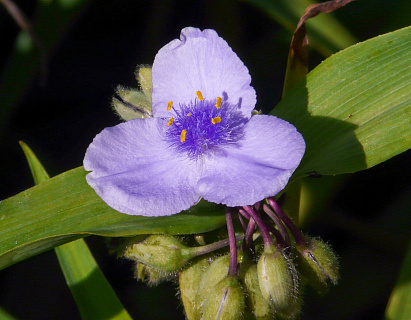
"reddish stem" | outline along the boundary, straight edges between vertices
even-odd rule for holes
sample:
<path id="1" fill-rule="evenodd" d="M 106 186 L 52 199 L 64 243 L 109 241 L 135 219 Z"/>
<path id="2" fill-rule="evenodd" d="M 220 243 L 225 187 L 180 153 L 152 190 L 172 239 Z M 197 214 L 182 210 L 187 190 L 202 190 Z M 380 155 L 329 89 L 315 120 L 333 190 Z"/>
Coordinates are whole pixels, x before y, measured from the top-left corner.
<path id="1" fill-rule="evenodd" d="M 267 199 L 270 205 L 278 216 L 286 225 L 290 231 L 293 235 L 297 244 L 299 245 L 303 245 L 303 246 L 307 245 L 307 242 L 303 234 L 296 226 L 292 221 L 283 211 L 276 202 L 271 198 Z"/>
<path id="2" fill-rule="evenodd" d="M 289 235 L 284 225 L 279 217 L 265 204 L 264 203 L 263 208 L 264 212 L 273 220 L 276 226 L 277 226 L 282 237 L 286 247 L 291 247 L 291 243 Z"/>
<path id="3" fill-rule="evenodd" d="M 237 270 L 238 272 L 237 263 L 237 247 L 233 222 L 230 209 L 228 207 L 226 210 L 226 216 L 228 235 L 229 239 L 230 251 L 230 262 L 229 267 L 228 274 L 232 276 L 237 276 Z"/>
<path id="4" fill-rule="evenodd" d="M 258 215 L 251 207 L 252 206 L 243 206 L 244 210 L 250 215 L 260 229 L 263 239 L 265 247 L 268 247 L 273 246 L 273 241 L 270 235 L 266 225 Z"/>

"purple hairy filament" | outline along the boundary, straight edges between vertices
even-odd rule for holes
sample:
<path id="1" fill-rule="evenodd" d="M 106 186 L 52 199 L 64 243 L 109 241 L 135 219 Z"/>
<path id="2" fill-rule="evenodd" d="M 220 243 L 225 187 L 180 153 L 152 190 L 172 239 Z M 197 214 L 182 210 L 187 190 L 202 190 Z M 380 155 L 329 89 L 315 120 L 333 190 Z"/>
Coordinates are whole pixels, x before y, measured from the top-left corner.
<path id="1" fill-rule="evenodd" d="M 167 137 L 172 147 L 176 148 L 179 152 L 186 153 L 191 158 L 196 159 L 210 151 L 216 150 L 221 146 L 238 142 L 244 136 L 243 129 L 244 125 L 248 120 L 240 111 L 237 107 L 221 100 L 219 96 L 215 101 L 202 99 L 203 100 L 196 99 L 188 104 L 181 105 L 178 110 L 171 107 L 172 102 L 169 103 L 169 110 L 173 109 L 175 114 L 167 124 L 169 128 L 167 132 Z M 196 94 L 202 98 L 202 94 Z"/>

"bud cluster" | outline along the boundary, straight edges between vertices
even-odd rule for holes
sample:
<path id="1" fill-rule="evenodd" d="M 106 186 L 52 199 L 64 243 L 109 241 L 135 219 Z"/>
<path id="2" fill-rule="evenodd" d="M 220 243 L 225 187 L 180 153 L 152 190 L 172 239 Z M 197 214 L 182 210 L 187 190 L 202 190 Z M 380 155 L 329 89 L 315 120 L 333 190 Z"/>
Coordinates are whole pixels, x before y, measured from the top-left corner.
<path id="1" fill-rule="evenodd" d="M 136 277 L 153 285 L 165 280 L 178 280 L 180 293 L 187 319 L 259 319 L 294 319 L 299 315 L 302 302 L 301 288 L 307 284 L 323 293 L 329 284 L 336 284 L 338 280 L 338 262 L 336 256 L 330 247 L 321 240 L 305 237 L 272 199 L 267 199 L 267 202 L 235 209 L 230 207 L 227 212 L 227 227 L 229 238 L 212 243 L 200 236 L 188 237 L 184 241 L 179 237 L 167 235 L 151 235 L 139 242 L 127 246 L 123 251 L 123 256 L 136 261 Z M 231 218 L 234 212 L 237 218 L 239 231 L 235 232 Z M 226 246 L 230 245 L 229 253 Z M 188 239 L 192 241 L 190 245 Z"/>

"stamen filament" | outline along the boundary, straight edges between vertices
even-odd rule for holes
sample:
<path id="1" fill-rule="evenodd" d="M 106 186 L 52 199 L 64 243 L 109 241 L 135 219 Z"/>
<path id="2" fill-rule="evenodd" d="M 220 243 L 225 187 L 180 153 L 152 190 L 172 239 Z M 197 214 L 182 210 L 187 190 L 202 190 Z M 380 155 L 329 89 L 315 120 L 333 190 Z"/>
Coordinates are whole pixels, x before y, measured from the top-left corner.
<path id="1" fill-rule="evenodd" d="M 203 96 L 200 90 L 199 89 L 196 93 L 197 96 L 199 101 L 200 101 L 204 100 Z"/>

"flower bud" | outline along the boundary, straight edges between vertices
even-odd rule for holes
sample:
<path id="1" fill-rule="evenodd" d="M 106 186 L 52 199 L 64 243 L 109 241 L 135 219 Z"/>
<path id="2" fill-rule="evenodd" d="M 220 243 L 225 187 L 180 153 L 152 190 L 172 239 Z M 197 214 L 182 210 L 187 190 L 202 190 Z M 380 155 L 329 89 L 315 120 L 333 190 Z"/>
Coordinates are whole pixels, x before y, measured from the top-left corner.
<path id="1" fill-rule="evenodd" d="M 135 271 L 135 275 L 137 279 L 147 283 L 147 284 L 151 286 L 155 286 L 162 282 L 169 280 L 172 280 L 174 277 L 174 273 L 167 272 L 161 271 L 152 267 L 150 267 L 141 263 L 137 263 L 136 266 Z"/>
<path id="2" fill-rule="evenodd" d="M 307 245 L 295 245 L 298 252 L 297 261 L 300 272 L 306 277 L 310 285 L 311 285 L 321 292 L 325 291 L 329 283 L 336 284 L 339 278 L 338 261 L 337 257 L 329 245 L 320 240 L 307 238 Z"/>
<path id="3" fill-rule="evenodd" d="M 145 67 L 141 66 L 143 67 L 139 67 L 136 73 L 136 78 L 138 82 L 140 85 L 142 91 L 149 101 L 151 102 L 152 96 L 152 69 L 149 67 Z"/>
<path id="4" fill-rule="evenodd" d="M 245 307 L 245 295 L 238 278 L 233 276 L 226 276 L 214 286 L 209 293 L 204 305 L 202 320 L 237 320 L 242 318 Z"/>
<path id="5" fill-rule="evenodd" d="M 122 119 L 126 121 L 138 118 L 143 118 L 141 119 L 152 117 L 152 91 L 151 68 L 147 67 L 140 67 L 136 73 L 136 78 L 140 85 L 141 89 L 129 88 L 125 88 L 119 85 L 116 90 L 116 96 L 112 100 L 112 106 L 114 110 L 120 117 Z"/>
<path id="6" fill-rule="evenodd" d="M 227 255 L 221 256 L 214 260 L 206 270 L 200 282 L 198 289 L 197 300 L 200 307 L 202 306 L 207 297 L 211 290 L 216 284 L 227 276 L 229 267 L 230 257 L 228 253 Z"/>
<path id="7" fill-rule="evenodd" d="M 193 254 L 190 249 L 183 244 L 179 238 L 167 235 L 151 235 L 142 242 L 129 246 L 125 251 L 124 256 L 148 266 L 164 272 L 172 272 L 177 271 L 183 267 L 193 256 Z"/>
<path id="8" fill-rule="evenodd" d="M 246 294 L 246 301 L 249 308 L 253 315 L 255 319 L 260 320 L 268 320 L 273 319 L 273 312 L 269 303 L 263 296 L 259 285 L 257 273 L 257 265 L 248 259 L 243 259 L 240 269 L 240 274 L 239 276 L 243 283 Z"/>
<path id="9" fill-rule="evenodd" d="M 209 265 L 209 255 L 206 255 L 193 259 L 192 263 L 186 268 L 179 272 L 179 283 L 180 293 L 187 319 L 192 320 L 199 319 L 200 317 L 198 309 L 199 305 L 197 299 L 197 295 L 202 277 L 206 269 Z"/>
<path id="10" fill-rule="evenodd" d="M 116 90 L 116 96 L 112 100 L 112 106 L 114 110 L 119 116 L 121 119 L 126 121 L 138 118 L 142 118 L 142 119 L 151 117 L 152 111 L 151 101 L 146 97 L 144 93 L 137 89 L 129 88 L 125 88 L 119 85 Z"/>
<path id="11" fill-rule="evenodd" d="M 295 269 L 293 265 L 283 252 L 278 250 L 274 246 L 263 252 L 257 264 L 257 273 L 259 285 L 262 295 L 266 300 L 271 303 L 274 310 L 275 311 L 288 318 L 293 318 L 299 311 L 299 307 L 302 301 L 299 299 L 298 284 L 298 277 Z"/>

